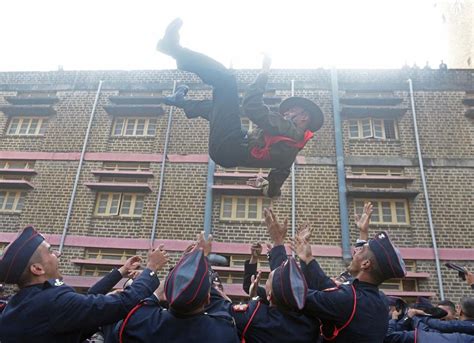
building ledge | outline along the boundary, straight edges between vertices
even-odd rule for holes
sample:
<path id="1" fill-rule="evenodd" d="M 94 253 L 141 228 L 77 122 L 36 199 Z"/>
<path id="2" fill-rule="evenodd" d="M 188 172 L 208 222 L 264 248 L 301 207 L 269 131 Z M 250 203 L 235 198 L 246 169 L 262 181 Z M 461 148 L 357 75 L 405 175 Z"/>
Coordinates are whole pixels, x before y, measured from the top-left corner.
<path id="1" fill-rule="evenodd" d="M 264 104 L 268 106 L 277 106 L 277 108 L 282 101 L 282 99 L 281 97 L 273 96 L 264 96 L 263 99 Z M 239 97 L 240 102 L 242 103 L 243 99 L 242 95 L 241 97 Z"/>
<path id="2" fill-rule="evenodd" d="M 252 187 L 247 185 L 240 185 L 225 184 L 221 185 L 213 185 L 212 188 L 215 191 L 223 194 L 242 195 L 262 195 L 262 190 L 257 188 Z"/>
<path id="3" fill-rule="evenodd" d="M 50 116 L 55 114 L 56 112 L 52 106 L 46 105 L 4 105 L 0 106 L 0 110 L 8 116 Z"/>
<path id="4" fill-rule="evenodd" d="M 120 105 L 158 105 L 163 104 L 163 102 L 164 98 L 160 96 L 112 96 L 108 99 L 115 104 Z"/>
<path id="5" fill-rule="evenodd" d="M 351 181 L 387 181 L 393 183 L 409 183 L 414 181 L 414 177 L 403 176 L 375 175 L 346 175 L 346 180 Z"/>
<path id="6" fill-rule="evenodd" d="M 255 177 L 260 174 L 259 173 L 251 173 L 245 172 L 247 173 L 239 172 L 216 172 L 218 173 L 214 173 L 214 177 L 219 178 L 251 178 Z M 268 173 L 264 173 L 266 174 L 261 174 L 263 177 L 267 177 L 268 175 Z"/>
<path id="7" fill-rule="evenodd" d="M 407 272 L 406 278 L 421 278 L 425 279 L 430 277 L 430 274 L 425 272 Z"/>
<path id="8" fill-rule="evenodd" d="M 128 192 L 142 192 L 147 193 L 152 191 L 151 187 L 146 183 L 130 183 L 108 182 L 101 182 L 99 183 L 85 183 L 84 185 L 88 187 L 93 190 L 102 191 L 107 191 Z"/>
<path id="9" fill-rule="evenodd" d="M 122 266 L 125 262 L 125 261 L 118 260 L 102 259 L 73 259 L 72 258 L 71 263 L 75 264 L 84 265 L 100 265 L 116 267 Z"/>
<path id="10" fill-rule="evenodd" d="M 23 180 L 10 180 L 0 179 L 0 188 L 7 189 L 33 189 L 34 187 L 29 181 Z"/>
<path id="11" fill-rule="evenodd" d="M 402 116 L 407 112 L 407 108 L 391 107 L 369 106 L 343 106 L 341 112 L 341 116 L 344 118 L 363 118 L 368 117 L 386 119 L 393 119 L 398 118 Z"/>
<path id="12" fill-rule="evenodd" d="M 127 171 L 121 170 L 117 171 L 107 170 L 94 170 L 93 169 L 92 174 L 99 176 L 109 176 L 124 177 L 145 178 L 149 178 L 154 177 L 153 172 L 149 171 Z"/>
<path id="13" fill-rule="evenodd" d="M 162 107 L 157 105 L 108 105 L 103 107 L 108 114 L 115 116 L 160 116 L 164 114 L 164 111 Z"/>
<path id="14" fill-rule="evenodd" d="M 394 106 L 402 103 L 403 99 L 394 97 L 372 97 L 374 98 L 366 97 L 344 97 L 340 99 L 341 103 L 345 105 L 354 105 L 359 106 L 363 105 L 372 106 Z"/>
<path id="15" fill-rule="evenodd" d="M 5 174 L 12 175 L 27 175 L 32 176 L 30 175 L 35 175 L 38 173 L 33 169 L 25 169 L 7 168 L 4 168 L 0 169 L 0 174 L 7 175 Z"/>
<path id="16" fill-rule="evenodd" d="M 14 105 L 51 105 L 59 101 L 59 99 L 60 98 L 51 96 L 52 97 L 42 97 L 38 96 L 36 97 L 14 96 L 7 96 L 9 97 L 5 97 L 5 100 Z"/>
<path id="17" fill-rule="evenodd" d="M 377 198 L 390 197 L 411 198 L 415 198 L 420 192 L 415 190 L 399 189 L 385 189 L 365 188 L 361 188 L 347 187 L 347 194 L 354 197 L 370 197 Z"/>
<path id="18" fill-rule="evenodd" d="M 240 297 L 248 297 L 249 295 L 243 291 L 242 284 L 231 284 L 223 283 L 224 292 L 229 296 Z"/>

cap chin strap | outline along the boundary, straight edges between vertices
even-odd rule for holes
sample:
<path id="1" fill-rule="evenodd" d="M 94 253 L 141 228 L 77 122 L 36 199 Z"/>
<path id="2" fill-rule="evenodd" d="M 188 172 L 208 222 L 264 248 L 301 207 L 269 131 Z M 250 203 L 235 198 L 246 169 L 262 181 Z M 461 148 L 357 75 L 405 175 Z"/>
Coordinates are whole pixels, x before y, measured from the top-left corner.
<path id="1" fill-rule="evenodd" d="M 333 332 L 331 336 L 332 337 L 326 337 L 324 334 L 323 328 L 323 324 L 321 324 L 320 329 L 322 335 L 325 340 L 331 341 L 335 340 L 339 333 L 349 325 L 352 321 L 356 311 L 357 301 L 357 300 L 355 288 L 351 283 L 351 287 L 353 295 L 353 307 L 352 312 L 349 318 L 346 323 L 342 326 L 338 328 L 334 326 Z"/>

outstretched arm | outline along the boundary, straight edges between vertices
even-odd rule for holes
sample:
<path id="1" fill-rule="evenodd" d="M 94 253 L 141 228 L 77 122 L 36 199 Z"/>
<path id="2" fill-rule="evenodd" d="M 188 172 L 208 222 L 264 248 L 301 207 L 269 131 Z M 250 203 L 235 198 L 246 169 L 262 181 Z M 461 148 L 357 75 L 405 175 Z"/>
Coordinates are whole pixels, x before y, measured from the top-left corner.
<path id="1" fill-rule="evenodd" d="M 355 217 L 356 225 L 359 230 L 359 241 L 368 241 L 369 233 L 368 235 L 370 220 L 373 210 L 373 206 L 371 202 L 365 202 L 364 207 L 362 215 L 356 214 L 355 213 Z"/>
<path id="2" fill-rule="evenodd" d="M 270 269 L 273 270 L 280 266 L 287 258 L 286 252 L 284 244 L 286 238 L 288 225 L 288 218 L 285 218 L 283 224 L 280 224 L 277 217 L 269 207 L 264 210 L 265 223 L 267 227 L 267 231 L 273 243 L 273 246 L 269 253 L 269 259 Z"/>
<path id="3" fill-rule="evenodd" d="M 264 104 L 263 98 L 268 80 L 268 74 L 271 64 L 271 60 L 269 56 L 265 55 L 263 60 L 261 73 L 260 71 L 256 79 L 248 88 L 244 97 L 242 105 L 243 114 L 249 118 L 253 122 L 270 135 L 284 135 L 296 139 L 300 139 L 301 134 L 296 128 L 294 124 L 290 121 L 285 119 L 281 114 L 270 111 L 269 107 Z"/>
<path id="4" fill-rule="evenodd" d="M 111 291 L 114 286 L 124 277 L 129 277 L 129 273 L 139 268 L 141 259 L 139 256 L 132 256 L 127 260 L 123 266 L 118 269 L 114 269 L 108 274 L 102 278 L 96 283 L 90 287 L 87 293 L 90 294 L 106 294 Z"/>
<path id="5" fill-rule="evenodd" d="M 335 283 L 329 278 L 321 268 L 318 262 L 314 259 L 309 241 L 311 234 L 311 228 L 306 224 L 299 226 L 298 232 L 294 239 L 292 239 L 291 248 L 299 258 L 301 267 L 302 270 L 309 288 L 316 290 L 323 290 L 328 288 L 335 287 Z"/>
<path id="6" fill-rule="evenodd" d="M 290 168 L 284 168 L 280 169 L 272 169 L 266 179 L 261 173 L 254 178 L 252 178 L 247 181 L 247 185 L 257 188 L 262 189 L 262 194 L 268 197 L 273 198 L 278 198 L 281 194 L 281 188 L 291 172 Z"/>

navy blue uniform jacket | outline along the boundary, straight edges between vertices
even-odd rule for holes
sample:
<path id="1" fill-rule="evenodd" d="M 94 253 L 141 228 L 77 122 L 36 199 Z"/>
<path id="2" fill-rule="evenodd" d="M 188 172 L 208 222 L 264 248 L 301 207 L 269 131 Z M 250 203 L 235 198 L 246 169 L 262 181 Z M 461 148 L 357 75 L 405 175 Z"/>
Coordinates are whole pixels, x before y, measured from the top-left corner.
<path id="1" fill-rule="evenodd" d="M 170 343 L 175 342 L 198 343 L 212 342 L 227 343 L 235 343 L 239 342 L 234 321 L 226 309 L 228 302 L 223 300 L 212 288 L 211 293 L 211 304 L 206 308 L 206 312 L 194 315 L 187 316 L 181 315 L 161 307 L 156 297 L 152 297 L 146 300 L 144 304 L 134 313 L 129 318 L 125 325 L 123 336 L 123 342 L 166 342 Z M 122 323 L 118 323 L 114 328 L 113 337 L 108 337 L 107 342 L 119 342 L 119 334 Z"/>
<path id="2" fill-rule="evenodd" d="M 80 342 L 82 333 L 94 331 L 98 326 L 115 322 L 126 316 L 129 310 L 135 306 L 140 300 L 151 295 L 158 286 L 159 281 L 155 273 L 146 268 L 129 289 L 121 293 L 110 295 L 82 295 L 75 292 L 73 288 L 66 285 L 59 280 L 51 280 L 43 284 L 33 285 L 22 289 L 13 297 L 0 318 L 0 342 L 5 343 L 13 342 L 17 343 L 26 342 Z"/>

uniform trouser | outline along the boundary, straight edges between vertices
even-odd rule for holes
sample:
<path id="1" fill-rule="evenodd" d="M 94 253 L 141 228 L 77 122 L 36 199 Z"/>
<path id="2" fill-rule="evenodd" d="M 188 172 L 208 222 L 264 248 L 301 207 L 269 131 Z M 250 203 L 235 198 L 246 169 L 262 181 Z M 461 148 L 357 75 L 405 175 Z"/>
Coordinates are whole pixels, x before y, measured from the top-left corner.
<path id="1" fill-rule="evenodd" d="M 234 75 L 220 63 L 202 54 L 183 48 L 178 48 L 172 55 L 176 60 L 179 69 L 192 72 L 199 76 L 205 84 L 213 85 L 213 93 L 212 102 L 206 101 L 188 102 L 189 106 L 193 103 L 195 113 L 205 117 L 205 112 L 207 112 L 210 125 L 209 144 L 209 153 L 212 159 L 218 164 L 224 167 L 233 167 L 244 164 L 249 158 L 248 145 L 247 145 L 242 131 L 240 117 L 240 110 L 237 83 Z M 183 107 L 186 113 L 186 108 Z"/>

